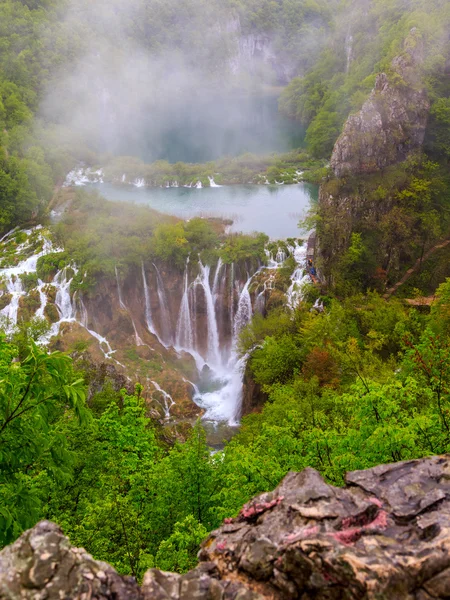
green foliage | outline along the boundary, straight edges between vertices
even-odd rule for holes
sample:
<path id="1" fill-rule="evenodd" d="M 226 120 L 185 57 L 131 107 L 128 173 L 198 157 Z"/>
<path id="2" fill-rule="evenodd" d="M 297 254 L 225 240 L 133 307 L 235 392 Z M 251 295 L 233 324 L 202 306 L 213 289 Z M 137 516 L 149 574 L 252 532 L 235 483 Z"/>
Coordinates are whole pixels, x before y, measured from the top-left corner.
<path id="1" fill-rule="evenodd" d="M 58 353 L 48 354 L 30 342 L 26 356 L 19 362 L 14 362 L 18 355 L 18 348 L 7 342 L 3 335 L 0 339 L 0 436 L 2 452 L 0 458 L 0 496 L 1 500 L 0 529 L 0 543 L 4 545 L 11 542 L 25 529 L 33 525 L 42 513 L 44 499 L 41 495 L 39 487 L 44 481 L 64 482 L 71 476 L 72 456 L 58 422 L 67 416 L 80 423 L 86 422 L 86 416 L 83 380 L 73 376 L 70 359 Z"/>
<path id="2" fill-rule="evenodd" d="M 219 252 L 223 262 L 227 264 L 236 263 L 249 259 L 261 262 L 265 260 L 265 246 L 269 237 L 262 233 L 253 235 L 233 234 L 227 236 L 224 243 Z"/>
<path id="3" fill-rule="evenodd" d="M 197 555 L 200 543 L 204 540 L 208 533 L 204 526 L 199 523 L 192 515 L 188 515 L 182 522 L 175 524 L 173 534 L 166 540 L 161 543 L 155 560 L 157 568 L 167 572 L 168 571 L 180 573 L 184 573 L 196 567 L 198 562 Z"/>
<path id="4" fill-rule="evenodd" d="M 443 42 L 450 18 L 448 7 L 445 3 L 420 0 L 405 3 L 401 0 L 392 0 L 392 2 L 376 1 L 359 5 L 345 2 L 340 3 L 334 29 L 318 59 L 302 77 L 294 78 L 282 93 L 279 104 L 282 113 L 301 122 L 308 127 L 306 137 L 307 146 L 313 155 L 319 157 L 329 156 L 346 118 L 353 112 L 359 110 L 373 88 L 376 75 L 382 71 L 389 71 L 392 59 L 402 51 L 404 43 L 413 27 L 419 28 L 416 37 L 409 37 L 410 43 L 417 43 L 418 38 L 425 44 L 426 54 L 424 69 L 429 87 L 434 100 L 428 138 L 427 150 L 443 155 L 448 152 L 449 143 L 448 102 L 448 86 L 445 74 L 446 53 L 448 49 Z"/>

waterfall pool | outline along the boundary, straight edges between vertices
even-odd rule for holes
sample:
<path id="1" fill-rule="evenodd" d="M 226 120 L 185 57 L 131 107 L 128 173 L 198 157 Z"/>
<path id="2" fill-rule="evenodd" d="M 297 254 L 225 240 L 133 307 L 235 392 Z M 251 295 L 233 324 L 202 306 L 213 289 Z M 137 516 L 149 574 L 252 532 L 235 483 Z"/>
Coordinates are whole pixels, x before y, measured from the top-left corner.
<path id="1" fill-rule="evenodd" d="M 231 232 L 251 233 L 255 231 L 264 232 L 273 240 L 299 236 L 298 222 L 305 217 L 312 202 L 317 201 L 318 191 L 317 186 L 305 183 L 290 185 L 240 185 L 200 188 L 160 188 L 138 187 L 130 185 L 118 185 L 107 183 L 92 183 L 85 186 L 89 189 L 96 189 L 108 200 L 147 205 L 156 210 L 186 219 L 197 216 L 210 217 L 219 217 L 233 220 L 233 224 L 230 228 Z"/>

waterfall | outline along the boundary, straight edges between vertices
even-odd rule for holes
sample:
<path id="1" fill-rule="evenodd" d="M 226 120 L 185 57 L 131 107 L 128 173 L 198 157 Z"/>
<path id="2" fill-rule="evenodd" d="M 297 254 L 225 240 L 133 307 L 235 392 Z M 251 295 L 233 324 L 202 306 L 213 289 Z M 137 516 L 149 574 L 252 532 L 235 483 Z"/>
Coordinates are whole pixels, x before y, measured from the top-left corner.
<path id="1" fill-rule="evenodd" d="M 161 337 L 165 345 L 171 345 L 172 341 L 172 326 L 168 304 L 164 286 L 164 282 L 156 265 L 153 263 L 156 272 L 157 278 L 157 292 L 159 301 L 160 309 L 160 314 L 161 330 L 162 332 Z"/>
<path id="2" fill-rule="evenodd" d="M 223 186 L 216 184 L 213 177 L 208 176 L 209 181 L 211 189 L 212 188 L 218 188 L 223 187 Z"/>
<path id="3" fill-rule="evenodd" d="M 193 338 L 192 323 L 189 302 L 189 291 L 188 276 L 189 256 L 186 263 L 184 278 L 184 290 L 181 302 L 178 321 L 176 331 L 176 346 L 187 350 L 192 350 L 194 347 Z"/>
<path id="4" fill-rule="evenodd" d="M 217 265 L 213 283 L 212 294 L 215 302 L 217 298 L 218 289 L 219 285 L 219 277 L 221 269 L 223 265 L 222 259 L 220 257 L 217 264 Z"/>
<path id="5" fill-rule="evenodd" d="M 287 298 L 287 305 L 290 309 L 294 310 L 302 298 L 302 289 L 305 284 L 306 283 L 310 282 L 310 277 L 306 271 L 306 252 L 307 250 L 306 245 L 300 246 L 296 243 L 293 255 L 298 266 L 295 270 L 291 278 L 291 284 L 286 294 Z"/>
<path id="6" fill-rule="evenodd" d="M 230 275 L 230 304 L 229 308 L 230 318 L 230 330 L 233 334 L 234 328 L 234 287 L 235 281 L 234 283 L 235 273 L 235 267 L 234 263 L 231 264 Z"/>
<path id="7" fill-rule="evenodd" d="M 75 313 L 70 294 L 70 288 L 73 278 L 67 280 L 67 268 L 65 268 L 58 272 L 53 282 L 57 288 L 55 302 L 60 314 L 61 321 L 69 322 L 75 320 Z"/>
<path id="8" fill-rule="evenodd" d="M 208 358 L 212 364 L 217 366 L 221 364 L 221 360 L 219 344 L 219 335 L 213 296 L 212 293 L 209 280 L 210 270 L 210 266 L 204 266 L 199 260 L 199 265 L 201 272 L 201 284 L 204 290 L 206 300 L 208 329 Z"/>
<path id="9" fill-rule="evenodd" d="M 193 347 L 194 350 L 197 350 L 198 345 L 197 334 L 197 325 L 196 321 L 197 311 L 197 286 L 196 281 L 189 289 L 190 296 L 190 300 L 191 300 L 190 304 L 192 307 L 192 316 L 191 321 L 192 325 Z"/>
<path id="10" fill-rule="evenodd" d="M 117 266 L 115 266 L 115 271 L 117 287 L 118 294 L 119 304 L 122 309 L 127 310 L 125 305 L 123 301 L 120 284 L 118 270 L 117 271 Z"/>
<path id="11" fill-rule="evenodd" d="M 242 329 L 249 323 L 252 317 L 253 312 L 252 307 L 251 297 L 249 291 L 249 286 L 253 278 L 254 277 L 250 277 L 247 281 L 241 293 L 239 300 L 238 307 L 235 318 L 233 332 L 234 330 L 234 345 L 237 341 L 237 337 Z"/>
<path id="12" fill-rule="evenodd" d="M 164 410 L 165 418 L 168 419 L 170 418 L 170 410 L 175 404 L 174 400 L 173 400 L 172 396 L 162 389 L 158 383 L 154 381 L 150 381 L 155 388 L 162 396 L 163 400 L 163 404 L 160 403 L 161 407 Z"/>
<path id="13" fill-rule="evenodd" d="M 156 335 L 156 333 L 153 322 L 151 313 L 151 309 L 150 294 L 149 290 L 146 276 L 143 261 L 142 263 L 142 272 L 144 292 L 145 302 L 145 315 L 147 327 L 150 333 Z"/>

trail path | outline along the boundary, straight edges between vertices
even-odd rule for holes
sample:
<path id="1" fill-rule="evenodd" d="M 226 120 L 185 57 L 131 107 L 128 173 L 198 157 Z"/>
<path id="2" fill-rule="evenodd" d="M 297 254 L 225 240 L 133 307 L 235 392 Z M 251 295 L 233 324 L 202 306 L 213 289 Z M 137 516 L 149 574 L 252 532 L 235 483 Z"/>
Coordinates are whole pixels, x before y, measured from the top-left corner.
<path id="1" fill-rule="evenodd" d="M 425 261 L 433 254 L 437 251 L 441 249 L 450 245 L 450 237 L 444 241 L 434 246 L 424 254 L 422 258 L 417 259 L 415 265 L 408 270 L 399 282 L 387 290 L 383 296 L 386 300 L 390 298 L 397 290 L 409 280 L 411 276 L 417 272 Z"/>

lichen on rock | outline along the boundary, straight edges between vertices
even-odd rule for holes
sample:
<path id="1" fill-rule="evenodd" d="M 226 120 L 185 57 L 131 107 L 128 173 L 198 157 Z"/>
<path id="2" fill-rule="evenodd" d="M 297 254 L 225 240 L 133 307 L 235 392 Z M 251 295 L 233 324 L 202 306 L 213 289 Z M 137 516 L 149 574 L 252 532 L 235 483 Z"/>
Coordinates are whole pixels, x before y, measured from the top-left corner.
<path id="1" fill-rule="evenodd" d="M 0 599 L 113 598 L 119 600 L 133 598 L 145 600 L 284 600 L 366 599 L 425 600 L 450 598 L 450 455 L 381 466 L 348 474 L 346 488 L 336 488 L 326 483 L 316 470 L 309 468 L 300 473 L 289 473 L 274 492 L 263 494 L 246 505 L 235 519 L 228 519 L 202 543 L 199 566 L 183 576 L 152 569 L 146 573 L 141 589 L 132 578 L 121 577 L 110 566 L 94 560 L 82 550 L 73 548 L 56 525 L 44 521 L 21 536 L 17 542 L 0 553 Z"/>

